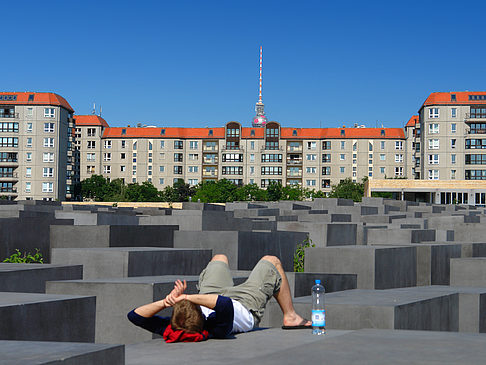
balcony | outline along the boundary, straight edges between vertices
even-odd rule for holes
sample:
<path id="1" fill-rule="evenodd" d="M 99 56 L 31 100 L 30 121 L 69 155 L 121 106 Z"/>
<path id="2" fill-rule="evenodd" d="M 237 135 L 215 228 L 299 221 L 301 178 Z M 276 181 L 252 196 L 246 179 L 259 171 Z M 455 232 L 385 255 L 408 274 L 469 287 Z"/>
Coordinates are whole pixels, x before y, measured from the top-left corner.
<path id="1" fill-rule="evenodd" d="M 203 158 L 203 164 L 210 165 L 217 165 L 218 163 L 218 158 Z"/>
<path id="2" fill-rule="evenodd" d="M 0 195 L 12 196 L 16 196 L 17 194 L 17 188 L 15 187 L 9 188 L 11 187 L 0 187 Z"/>
<path id="3" fill-rule="evenodd" d="M 19 119 L 19 113 L 7 113 L 9 114 L 0 113 L 0 119 Z"/>
<path id="4" fill-rule="evenodd" d="M 210 178 L 217 178 L 218 176 L 218 172 L 217 170 L 213 171 L 204 171 L 203 169 L 202 175 L 203 177 Z"/>
<path id="5" fill-rule="evenodd" d="M 303 149 L 302 145 L 298 146 L 287 146 L 287 151 L 290 152 L 302 152 L 303 150 Z"/>
<path id="6" fill-rule="evenodd" d="M 287 165 L 302 165 L 302 161 L 304 161 L 300 158 L 301 159 L 289 159 L 288 157 L 287 161 Z"/>
<path id="7" fill-rule="evenodd" d="M 295 171 L 287 170 L 287 177 L 298 178 L 302 177 L 302 170 L 297 171 L 297 172 Z"/>
<path id="8" fill-rule="evenodd" d="M 203 152 L 217 152 L 218 150 L 218 146 L 209 146 L 203 145 Z"/>
<path id="9" fill-rule="evenodd" d="M 7 181 L 18 181 L 18 173 L 16 172 L 0 172 L 0 180 L 4 182 Z"/>
<path id="10" fill-rule="evenodd" d="M 480 120 L 478 121 L 486 120 L 486 114 L 484 113 L 466 113 L 465 115 L 465 119 L 468 120 Z"/>
<path id="11" fill-rule="evenodd" d="M 235 147 L 236 146 L 229 147 L 223 146 L 221 149 L 221 151 L 238 152 L 244 152 L 244 150 L 241 146 Z"/>

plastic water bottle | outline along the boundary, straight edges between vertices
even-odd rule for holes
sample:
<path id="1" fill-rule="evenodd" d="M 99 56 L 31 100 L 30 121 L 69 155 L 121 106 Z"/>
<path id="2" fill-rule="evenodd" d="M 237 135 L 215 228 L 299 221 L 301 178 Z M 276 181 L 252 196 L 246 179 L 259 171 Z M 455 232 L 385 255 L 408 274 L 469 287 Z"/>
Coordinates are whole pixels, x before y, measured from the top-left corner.
<path id="1" fill-rule="evenodd" d="M 324 300 L 325 288 L 320 284 L 320 280 L 316 279 L 315 284 L 312 288 L 312 334 L 317 335 L 322 335 L 326 333 L 325 326 L 326 326 L 325 319 L 325 313 Z"/>

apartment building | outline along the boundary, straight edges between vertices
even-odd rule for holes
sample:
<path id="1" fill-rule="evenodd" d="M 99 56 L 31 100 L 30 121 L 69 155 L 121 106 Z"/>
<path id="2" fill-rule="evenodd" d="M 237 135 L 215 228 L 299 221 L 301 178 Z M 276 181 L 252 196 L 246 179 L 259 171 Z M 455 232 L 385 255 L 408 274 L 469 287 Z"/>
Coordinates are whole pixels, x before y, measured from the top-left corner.
<path id="1" fill-rule="evenodd" d="M 72 198 L 72 189 L 77 180 L 74 169 L 75 161 L 73 154 L 73 110 L 67 101 L 62 97 L 54 93 L 20 92 L 0 92 L 0 195 L 10 199 L 27 200 L 64 200 Z"/>
<path id="2" fill-rule="evenodd" d="M 358 182 L 365 176 L 372 178 L 406 177 L 407 148 L 404 131 L 400 128 L 283 128 L 276 122 L 269 122 L 263 127 L 242 127 L 238 122 L 229 122 L 224 127 L 202 128 L 109 127 L 103 119 L 96 116 L 76 116 L 76 146 L 80 153 L 80 172 L 81 180 L 96 173 L 112 179 L 121 178 L 127 183 L 150 181 L 159 189 L 170 186 L 180 178 L 192 185 L 205 180 L 227 179 L 237 184 L 254 183 L 264 188 L 273 180 L 285 184 L 297 184 L 304 187 L 329 191 L 332 185 L 348 177 Z"/>
<path id="3" fill-rule="evenodd" d="M 419 111 L 419 121 L 421 150 L 420 154 L 421 162 L 419 178 L 434 180 L 486 180 L 486 153 L 482 153 L 482 149 L 486 149 L 486 92 L 439 92 L 430 94 Z"/>

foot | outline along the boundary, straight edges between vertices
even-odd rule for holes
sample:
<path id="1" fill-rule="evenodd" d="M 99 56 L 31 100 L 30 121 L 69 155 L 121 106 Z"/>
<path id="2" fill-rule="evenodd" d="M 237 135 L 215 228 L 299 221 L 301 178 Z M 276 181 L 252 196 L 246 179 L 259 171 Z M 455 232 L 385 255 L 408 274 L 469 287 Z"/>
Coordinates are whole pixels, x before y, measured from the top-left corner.
<path id="1" fill-rule="evenodd" d="M 284 316 L 283 322 L 283 326 L 287 327 L 296 326 L 306 326 L 310 327 L 312 326 L 312 322 L 308 320 L 306 320 L 298 314 L 293 314 L 295 315 L 288 316 Z"/>

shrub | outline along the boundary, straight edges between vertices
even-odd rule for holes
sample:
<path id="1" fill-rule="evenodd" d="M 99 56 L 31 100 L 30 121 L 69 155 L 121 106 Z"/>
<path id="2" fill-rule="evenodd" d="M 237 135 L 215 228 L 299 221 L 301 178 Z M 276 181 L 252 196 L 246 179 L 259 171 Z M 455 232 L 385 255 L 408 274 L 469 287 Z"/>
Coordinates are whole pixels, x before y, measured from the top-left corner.
<path id="1" fill-rule="evenodd" d="M 301 243 L 297 244 L 293 260 L 294 268 L 294 272 L 304 272 L 305 249 L 305 248 L 314 247 L 315 247 L 315 244 L 313 244 L 311 239 L 307 236 L 307 238 Z"/>
<path id="2" fill-rule="evenodd" d="M 6 258 L 3 262 L 8 263 L 39 263 L 44 264 L 42 255 L 39 251 L 39 249 L 35 248 L 36 252 L 32 255 L 29 251 L 28 253 L 24 252 L 22 256 L 22 253 L 18 250 L 20 249 L 16 249 L 16 253 L 12 254 L 10 257 Z"/>

